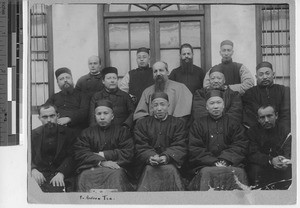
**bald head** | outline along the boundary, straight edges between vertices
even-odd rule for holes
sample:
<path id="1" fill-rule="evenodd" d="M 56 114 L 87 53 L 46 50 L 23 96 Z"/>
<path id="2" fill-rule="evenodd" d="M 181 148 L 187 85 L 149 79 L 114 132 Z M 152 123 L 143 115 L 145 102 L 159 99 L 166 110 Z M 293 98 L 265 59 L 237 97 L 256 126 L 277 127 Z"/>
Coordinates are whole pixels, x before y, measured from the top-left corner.
<path id="1" fill-rule="evenodd" d="M 101 61 L 99 57 L 97 56 L 93 56 L 89 57 L 88 61 L 88 65 L 90 72 L 92 75 L 99 74 L 100 72 L 101 65 Z"/>
<path id="2" fill-rule="evenodd" d="M 166 63 L 162 61 L 159 61 L 155 63 L 154 64 L 152 68 L 153 68 L 153 75 L 154 79 L 159 75 L 163 76 L 165 79 L 166 81 L 168 78 L 168 67 L 167 63 Z"/>

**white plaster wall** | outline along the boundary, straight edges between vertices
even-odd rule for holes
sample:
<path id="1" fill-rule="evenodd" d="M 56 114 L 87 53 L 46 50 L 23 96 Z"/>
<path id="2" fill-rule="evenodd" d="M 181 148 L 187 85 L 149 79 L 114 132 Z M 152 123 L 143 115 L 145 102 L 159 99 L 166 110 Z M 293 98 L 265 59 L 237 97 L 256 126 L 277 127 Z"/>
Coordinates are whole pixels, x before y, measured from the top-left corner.
<path id="1" fill-rule="evenodd" d="M 221 57 L 219 53 L 221 41 L 228 39 L 234 42 L 234 48 L 233 61 L 237 62 L 242 63 L 250 70 L 253 76 L 255 75 L 256 59 L 256 37 L 255 14 L 255 6 L 249 5 L 211 5 L 211 38 L 212 66 L 221 62 Z"/>
<path id="2" fill-rule="evenodd" d="M 80 76 L 88 73 L 88 58 L 92 55 L 98 55 L 98 36 L 97 13 L 97 5 L 89 5 L 55 4 L 53 7 L 53 43 L 54 65 L 54 70 L 61 67 L 67 67 L 72 70 L 74 85 Z M 55 92 L 59 91 L 57 84 L 55 83 Z"/>

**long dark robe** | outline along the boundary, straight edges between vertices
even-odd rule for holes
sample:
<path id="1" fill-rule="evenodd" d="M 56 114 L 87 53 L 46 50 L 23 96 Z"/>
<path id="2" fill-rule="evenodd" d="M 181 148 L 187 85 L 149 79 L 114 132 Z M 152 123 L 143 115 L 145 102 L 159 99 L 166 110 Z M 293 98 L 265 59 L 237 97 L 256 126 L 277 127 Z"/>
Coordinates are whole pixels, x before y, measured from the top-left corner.
<path id="1" fill-rule="evenodd" d="M 289 133 L 289 128 L 283 125 L 277 125 L 273 128 L 268 130 L 264 129 L 261 125 L 257 124 L 257 125 L 251 127 L 247 132 L 250 141 L 249 148 L 249 153 L 247 157 L 248 161 L 248 165 L 247 170 L 249 178 L 251 185 L 256 186 L 256 188 L 260 188 L 265 187 L 269 184 L 283 180 L 291 179 L 291 165 L 285 170 L 278 170 L 274 168 L 269 162 L 273 157 L 277 157 L 279 155 L 283 156 L 289 159 L 291 158 L 291 136 L 288 137 Z"/>
<path id="2" fill-rule="evenodd" d="M 232 90 L 226 86 L 222 87 L 224 88 L 218 90 L 224 91 L 223 92 L 224 108 L 224 114 L 226 114 L 230 117 L 240 122 L 242 120 L 243 112 L 242 100 L 238 92 Z M 206 108 L 206 95 L 208 91 L 213 90 L 210 88 L 203 88 L 201 89 L 196 91 L 193 98 L 192 113 L 192 117 L 195 119 L 199 119 L 200 117 L 207 116 L 208 112 Z"/>
<path id="3" fill-rule="evenodd" d="M 64 175 L 64 181 L 66 185 L 66 191 L 73 191 L 72 187 L 71 180 L 75 166 L 74 161 L 72 157 L 72 146 L 75 140 L 75 136 L 72 130 L 67 127 L 58 125 L 57 128 L 57 133 L 51 138 L 46 138 L 45 131 L 45 127 L 41 126 L 37 128 L 32 131 L 31 146 L 31 169 L 36 169 L 43 174 L 46 180 L 47 181 L 40 186 L 43 192 L 59 192 L 63 191 L 64 187 L 54 187 L 50 182 L 53 177 L 54 177 L 58 171 Z"/>
<path id="4" fill-rule="evenodd" d="M 169 115 L 165 120 L 159 120 L 153 117 L 147 117 L 139 121 L 136 125 L 134 132 L 135 139 L 136 157 L 138 168 L 136 171 L 138 175 L 144 169 L 143 173 L 139 180 L 138 191 L 174 191 L 183 190 L 183 185 L 177 168 L 181 167 L 185 159 L 187 153 L 186 136 L 185 123 L 180 119 Z M 157 154 L 160 155 L 166 155 L 169 160 L 169 164 L 152 167 L 149 164 L 149 157 Z"/>
<path id="5" fill-rule="evenodd" d="M 290 89 L 282 85 L 273 84 L 270 86 L 265 87 L 259 86 L 255 86 L 246 91 L 242 98 L 244 109 L 244 115 L 243 119 L 245 123 L 246 123 L 250 126 L 254 126 L 257 122 L 257 109 L 263 105 L 271 105 L 275 107 L 278 112 L 278 122 L 289 127 L 291 122 L 290 119 Z"/>
<path id="6" fill-rule="evenodd" d="M 226 115 L 216 120 L 209 115 L 195 121 L 192 126 L 189 133 L 189 164 L 196 177 L 200 177 L 203 172 L 202 168 L 207 167 L 216 167 L 215 164 L 218 160 L 226 160 L 234 167 L 243 167 L 242 163 L 246 156 L 248 145 L 248 140 L 244 133 L 244 127 Z M 239 174 L 243 171 L 237 171 L 240 173 L 238 174 L 231 173 L 229 176 L 226 174 L 221 175 L 219 174 L 215 175 L 215 171 L 219 172 L 222 168 L 218 169 L 210 169 L 210 174 L 205 173 L 205 178 L 198 179 L 198 181 L 210 181 L 210 186 L 214 189 L 213 185 L 219 184 L 227 184 L 228 177 L 233 181 L 235 175 L 242 184 L 248 184 L 245 180 L 244 174 Z M 193 187 L 192 190 L 199 186 L 192 184 L 196 179 L 190 183 L 189 187 Z M 224 167 L 224 173 L 228 171 L 231 167 Z M 218 183 L 212 182 L 216 180 L 220 181 Z M 234 185 L 230 186 L 226 187 L 234 187 Z"/>
<path id="7" fill-rule="evenodd" d="M 77 163 L 77 173 L 79 173 L 78 182 L 78 191 L 88 191 L 91 189 L 116 189 L 119 191 L 128 191 L 132 190 L 132 186 L 128 180 L 126 172 L 126 166 L 132 161 L 134 147 L 131 135 L 127 128 L 112 125 L 107 128 L 102 128 L 99 126 L 90 127 L 84 130 L 74 146 L 74 157 Z M 98 166 L 100 161 L 115 161 L 121 168 L 119 169 L 111 169 L 106 167 Z M 105 158 L 97 154 L 103 150 Z"/>
<path id="8" fill-rule="evenodd" d="M 171 74 L 169 75 L 169 79 L 175 81 L 185 84 L 192 94 L 198 89 L 201 89 L 203 86 L 203 82 L 205 75 L 204 70 L 201 68 L 195 65 L 192 65 L 192 70 L 190 73 L 189 71 L 182 68 L 182 66 L 179 67 L 172 70 Z"/>

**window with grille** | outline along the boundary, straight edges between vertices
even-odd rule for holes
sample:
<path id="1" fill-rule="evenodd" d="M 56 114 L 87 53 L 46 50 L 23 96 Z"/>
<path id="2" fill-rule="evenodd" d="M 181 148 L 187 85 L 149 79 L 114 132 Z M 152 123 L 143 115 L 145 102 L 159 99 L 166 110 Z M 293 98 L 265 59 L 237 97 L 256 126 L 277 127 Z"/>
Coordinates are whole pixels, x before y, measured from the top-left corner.
<path id="1" fill-rule="evenodd" d="M 290 41 L 289 18 L 289 5 L 285 4 L 280 5 L 261 5 L 257 7 L 257 17 L 258 34 L 262 34 L 258 38 L 258 55 L 257 60 L 258 62 L 265 61 L 272 63 L 275 74 L 275 83 L 284 85 L 289 87 L 290 83 Z"/>
<path id="2" fill-rule="evenodd" d="M 36 112 L 38 106 L 44 103 L 49 96 L 48 59 L 49 52 L 48 48 L 47 35 L 47 22 L 46 17 L 47 13 L 46 6 L 42 4 L 34 4 L 30 11 L 30 16 L 31 26 L 30 30 L 31 34 L 30 38 L 31 60 L 31 100 L 33 108 L 33 112 Z"/>

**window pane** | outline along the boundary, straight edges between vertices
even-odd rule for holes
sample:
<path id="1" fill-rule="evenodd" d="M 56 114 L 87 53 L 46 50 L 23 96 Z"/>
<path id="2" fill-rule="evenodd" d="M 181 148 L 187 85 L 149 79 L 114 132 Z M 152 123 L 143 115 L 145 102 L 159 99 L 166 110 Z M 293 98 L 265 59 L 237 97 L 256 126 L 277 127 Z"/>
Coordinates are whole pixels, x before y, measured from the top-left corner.
<path id="1" fill-rule="evenodd" d="M 193 59 L 193 64 L 198 66 L 201 67 L 201 53 L 200 49 L 193 49 L 194 54 Z"/>
<path id="2" fill-rule="evenodd" d="M 172 22 L 167 22 L 169 23 L 160 23 L 160 47 L 163 48 L 174 48 L 179 47 L 179 25 L 176 21 L 176 23 Z"/>
<path id="3" fill-rule="evenodd" d="M 139 66 L 137 66 L 136 57 L 136 50 L 132 51 L 131 52 L 131 69 L 129 70 L 135 69 Z"/>
<path id="4" fill-rule="evenodd" d="M 180 5 L 180 10 L 199 10 L 199 5 Z"/>
<path id="5" fill-rule="evenodd" d="M 131 48 L 132 48 L 136 49 L 140 47 L 145 47 L 149 48 L 150 46 L 150 36 L 149 23 L 134 23 L 130 24 L 131 42 Z"/>
<path id="6" fill-rule="evenodd" d="M 160 51 L 161 55 L 161 60 L 167 63 L 168 65 L 169 72 L 170 72 L 175 68 L 177 68 L 180 64 L 180 59 L 178 50 L 162 50 Z"/>
<path id="7" fill-rule="evenodd" d="M 129 47 L 128 40 L 128 25 L 126 24 L 109 24 L 109 43 L 110 49 L 124 49 Z"/>
<path id="8" fill-rule="evenodd" d="M 178 6 L 173 4 L 174 5 L 171 5 L 165 8 L 164 10 L 167 11 L 175 11 L 173 10 L 177 11 L 178 10 Z"/>
<path id="9" fill-rule="evenodd" d="M 143 9 L 137 6 L 133 5 L 131 5 L 131 12 L 137 12 L 144 11 L 147 9 Z M 147 8 L 147 7 L 146 6 L 146 8 Z"/>
<path id="10" fill-rule="evenodd" d="M 34 61 L 33 63 L 32 61 L 31 67 L 32 77 L 31 75 L 32 82 L 48 82 L 48 73 L 47 62 L 43 61 Z"/>
<path id="11" fill-rule="evenodd" d="M 181 25 L 181 44 L 186 43 L 188 43 L 192 45 L 192 47 L 200 47 L 200 22 L 182 22 Z"/>
<path id="12" fill-rule="evenodd" d="M 127 4 L 124 5 L 120 4 L 122 5 L 118 4 L 113 4 L 109 6 L 109 11 L 112 12 L 121 12 L 128 11 L 128 9 L 129 5 Z"/>
<path id="13" fill-rule="evenodd" d="M 36 51 L 36 50 L 43 51 L 47 50 L 47 39 L 45 38 L 31 38 L 31 50 Z"/>
<path id="14" fill-rule="evenodd" d="M 111 66 L 116 67 L 118 70 L 118 75 L 122 77 L 129 71 L 129 52 L 127 51 L 111 51 L 110 54 L 110 60 Z"/>
<path id="15" fill-rule="evenodd" d="M 32 84 L 32 105 L 34 106 L 38 106 L 44 104 L 47 98 L 49 97 L 48 92 L 48 84 Z"/>

